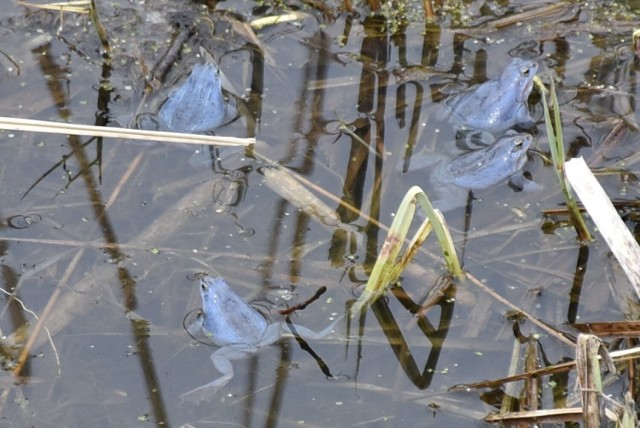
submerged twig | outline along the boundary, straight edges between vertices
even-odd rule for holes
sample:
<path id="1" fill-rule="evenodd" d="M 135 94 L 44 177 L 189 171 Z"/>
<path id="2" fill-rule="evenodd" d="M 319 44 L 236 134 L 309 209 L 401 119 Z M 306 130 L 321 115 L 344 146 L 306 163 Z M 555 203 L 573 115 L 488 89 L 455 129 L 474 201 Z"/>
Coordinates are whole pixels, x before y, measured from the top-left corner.
<path id="1" fill-rule="evenodd" d="M 327 286 L 321 286 L 312 297 L 301 303 L 295 305 L 286 309 L 281 310 L 278 312 L 282 315 L 289 315 L 294 312 L 300 310 L 304 310 L 307 306 L 315 301 L 323 294 L 327 291 Z"/>
<path id="2" fill-rule="evenodd" d="M 295 173 L 283 167 L 277 166 L 262 167 L 260 171 L 264 178 L 265 184 L 272 190 L 300 210 L 316 219 L 322 224 L 329 227 L 333 227 L 344 230 L 347 232 L 355 232 L 358 230 L 352 225 L 343 223 L 335 210 L 331 208 L 311 192 L 300 182 L 296 178 Z"/>
<path id="3" fill-rule="evenodd" d="M 503 426 L 537 426 L 541 423 L 558 423 L 576 421 L 580 420 L 583 410 L 579 407 L 573 407 L 571 408 L 566 408 L 543 410 L 537 410 L 517 412 L 512 412 L 505 414 L 491 414 L 485 418 L 485 422 L 495 423 L 499 423 Z"/>
<path id="4" fill-rule="evenodd" d="M 295 21 L 301 20 L 305 18 L 305 14 L 301 12 L 290 12 L 279 15 L 275 15 L 258 18 L 255 19 L 250 22 L 250 26 L 255 30 L 260 30 L 268 26 Z"/>

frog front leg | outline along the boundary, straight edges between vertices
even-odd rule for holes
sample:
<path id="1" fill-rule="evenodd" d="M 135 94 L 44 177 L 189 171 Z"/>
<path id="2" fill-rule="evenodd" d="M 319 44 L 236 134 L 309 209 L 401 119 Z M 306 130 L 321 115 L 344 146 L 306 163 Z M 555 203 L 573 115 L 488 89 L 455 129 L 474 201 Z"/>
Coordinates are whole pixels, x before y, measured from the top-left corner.
<path id="1" fill-rule="evenodd" d="M 528 129 L 534 127 L 535 123 L 531 116 L 528 106 L 525 104 L 518 107 L 516 114 L 516 124 L 523 128 Z"/>
<path id="2" fill-rule="evenodd" d="M 210 358 L 214 366 L 223 375 L 210 382 L 180 395 L 180 399 L 187 399 L 194 401 L 208 400 L 219 389 L 228 383 L 234 376 L 232 361 L 239 360 L 247 358 L 256 352 L 258 348 L 254 346 L 243 345 L 230 345 L 219 349 L 211 354 Z"/>

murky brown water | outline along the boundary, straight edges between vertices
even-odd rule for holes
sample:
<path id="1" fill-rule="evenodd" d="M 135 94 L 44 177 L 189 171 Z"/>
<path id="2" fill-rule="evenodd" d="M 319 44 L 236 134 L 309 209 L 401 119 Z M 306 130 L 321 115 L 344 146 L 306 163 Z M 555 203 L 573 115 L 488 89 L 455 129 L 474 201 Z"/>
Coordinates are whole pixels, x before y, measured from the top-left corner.
<path id="1" fill-rule="evenodd" d="M 235 362 L 236 377 L 207 404 L 181 403 L 177 396 L 218 376 L 209 359 L 212 348 L 196 344 L 181 327 L 184 316 L 199 305 L 197 286 L 186 277 L 195 272 L 217 269 L 248 300 L 265 297 L 282 305 L 293 290 L 293 302 L 308 297 L 324 284 L 330 291 L 293 320 L 318 331 L 354 300 L 353 289 L 364 282 L 386 234 L 365 219 L 337 207 L 341 220 L 358 228 L 357 234 L 330 228 L 302 213 L 267 187 L 258 169 L 265 164 L 239 149 L 220 150 L 5 131 L 0 132 L 0 260 L 2 289 L 14 292 L 25 307 L 5 296 L 0 319 L 5 367 L 0 402 L 2 426 L 361 426 L 476 426 L 492 408 L 482 403 L 478 392 L 448 393 L 450 386 L 506 376 L 514 344 L 513 323 L 506 318 L 507 308 L 470 284 L 458 287 L 453 300 L 416 319 L 393 294 L 366 314 L 359 339 L 355 319 L 349 341 L 343 324 L 332 338 L 310 344 L 337 379 L 327 380 L 314 358 L 290 338 L 264 349 L 249 360 Z M 430 191 L 427 172 L 398 173 L 407 148 L 452 153 L 453 129 L 435 113 L 452 84 L 462 86 L 496 77 L 513 55 L 537 59 L 543 76 L 553 70 L 562 80 L 558 86 L 569 154 L 585 156 L 591 166 L 636 169 L 638 66 L 629 42 L 636 13 L 622 1 L 606 15 L 590 2 L 566 5 L 544 19 L 492 29 L 491 21 L 537 6 L 531 2 L 467 2 L 464 14 L 452 7 L 438 25 L 413 22 L 389 34 L 382 18 L 336 12 L 332 19 L 315 9 L 306 10 L 296 21 L 258 30 L 267 54 L 234 30 L 223 10 L 251 20 L 279 9 L 247 2 L 222 2 L 212 11 L 192 2 L 118 2 L 99 7 L 113 46 L 112 65 L 107 65 L 87 16 L 38 11 L 7 3 L 0 15 L 0 115 L 117 127 L 131 124 L 144 93 L 143 75 L 157 64 L 175 36 L 176 23 L 197 23 L 177 66 L 167 75 L 167 81 L 178 79 L 201 45 L 213 54 L 244 104 L 244 116 L 216 133 L 260 139 L 256 152 L 292 169 L 331 194 L 388 226 L 405 192 L 415 183 Z M 464 207 L 447 214 L 466 269 L 503 297 L 552 326 L 567 329 L 566 322 L 616 320 L 632 316 L 634 308 L 622 303 L 631 288 L 601 240 L 581 250 L 570 227 L 544 233 L 542 211 L 562 203 L 554 171 L 533 154 L 525 169 L 544 190 L 516 193 L 505 184 L 476 193 L 465 222 Z M 403 287 L 416 302 L 444 269 L 439 259 L 421 253 L 404 276 Z M 527 323 L 518 325 L 524 335 L 540 333 L 540 346 L 551 364 L 573 356 L 574 350 Z M 638 185 L 611 174 L 601 179 L 612 198 L 637 199 Z M 575 391 L 560 383 L 545 388 L 547 406 Z M 19 379 L 11 375 L 26 340 L 35 337 Z M 547 151 L 544 125 L 539 119 L 536 149 Z M 50 332 L 54 348 L 38 325 L 34 312 Z M 537 94 L 531 98 L 534 115 L 542 116 Z M 436 242 L 429 240 L 425 250 L 436 255 Z M 620 138 L 607 138 L 615 127 Z M 320 195 L 333 208 L 338 202 Z"/>

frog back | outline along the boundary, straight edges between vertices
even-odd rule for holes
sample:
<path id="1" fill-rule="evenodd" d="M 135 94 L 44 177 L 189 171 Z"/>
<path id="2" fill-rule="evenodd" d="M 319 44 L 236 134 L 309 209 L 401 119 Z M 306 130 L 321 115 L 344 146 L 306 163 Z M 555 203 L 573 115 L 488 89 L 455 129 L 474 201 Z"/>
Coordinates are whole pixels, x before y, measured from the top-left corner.
<path id="1" fill-rule="evenodd" d="M 508 128 L 514 124 L 517 113 L 513 110 L 517 107 L 512 99 L 512 94 L 502 90 L 499 81 L 488 81 L 479 86 L 456 95 L 447 100 L 445 103 L 450 110 L 453 117 L 457 122 L 461 123 L 470 128 L 498 132 Z"/>
<path id="2" fill-rule="evenodd" d="M 202 280 L 203 314 L 203 332 L 213 343 L 219 346 L 238 344 L 253 345 L 258 343 L 263 337 L 269 325 L 264 316 L 234 293 L 222 278 L 216 277 L 207 277 Z"/>
<path id="3" fill-rule="evenodd" d="M 532 141 L 532 137 L 528 134 L 521 134 L 509 131 L 506 135 L 487 148 L 466 153 L 450 161 L 445 167 L 444 175 L 447 181 L 461 188 L 473 190 L 486 189 L 514 175 L 523 167 L 526 160 L 526 152 Z"/>
<path id="4" fill-rule="evenodd" d="M 222 92 L 221 81 L 216 65 L 209 63 L 205 64 L 196 64 L 186 81 L 173 93 L 169 97 L 161 107 L 159 111 L 159 116 L 169 130 L 180 132 L 205 132 L 216 128 L 225 123 L 228 108 Z"/>
<path id="5" fill-rule="evenodd" d="M 515 58 L 507 66 L 498 79 L 491 80 L 451 96 L 445 102 L 453 118 L 464 126 L 498 133 L 518 124 L 530 126 L 532 122 L 528 108 L 527 101 L 533 86 L 533 79 L 538 68 L 536 62 Z"/>

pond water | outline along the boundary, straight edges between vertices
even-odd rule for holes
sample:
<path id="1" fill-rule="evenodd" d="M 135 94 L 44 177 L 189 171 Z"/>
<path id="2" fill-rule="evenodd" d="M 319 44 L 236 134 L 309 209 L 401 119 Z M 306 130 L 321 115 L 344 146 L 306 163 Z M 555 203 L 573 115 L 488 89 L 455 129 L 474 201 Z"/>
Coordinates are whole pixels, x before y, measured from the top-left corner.
<path id="1" fill-rule="evenodd" d="M 573 357 L 575 349 L 528 322 L 513 321 L 506 306 L 472 283 L 460 284 L 447 301 L 416 317 L 397 290 L 350 324 L 340 323 L 332 336 L 310 343 L 311 353 L 290 337 L 234 364 L 236 376 L 206 403 L 182 402 L 178 396 L 219 376 L 208 357 L 216 349 L 194 341 L 183 328 L 184 317 L 201 304 L 193 273 L 218 271 L 245 300 L 265 300 L 281 308 L 306 300 L 324 285 L 329 290 L 317 301 L 292 316 L 293 322 L 319 331 L 345 312 L 366 279 L 387 233 L 376 224 L 390 225 L 403 195 L 413 184 L 432 192 L 428 171 L 399 172 L 419 152 L 453 155 L 465 149 L 456 146 L 454 126 L 439 112 L 442 100 L 453 91 L 497 77 L 514 56 L 536 60 L 543 80 L 556 75 L 569 156 L 584 156 L 591 167 L 617 170 L 600 178 L 612 199 L 636 200 L 639 192 L 636 181 L 638 61 L 630 44 L 637 2 L 567 2 L 537 19 L 518 14 L 545 6 L 538 2 L 473 1 L 449 3 L 433 24 L 421 22 L 417 11 L 404 23 L 386 6 L 377 15 L 361 4 L 353 14 L 341 11 L 342 3 L 291 3 L 296 19 L 256 30 L 260 42 L 252 38 L 243 22 L 285 11 L 283 3 L 237 1 L 196 3 L 116 0 L 98 7 L 113 51 L 105 54 L 87 15 L 40 10 L 6 2 L 0 16 L 0 116 L 118 127 L 134 125 L 137 115 L 156 111 L 174 84 L 184 78 L 204 47 L 219 64 L 239 105 L 240 118 L 214 131 L 218 135 L 258 138 L 259 143 L 250 150 L 0 131 L 0 284 L 5 292 L 0 320 L 3 370 L 0 399 L 2 426 L 401 426 L 479 426 L 498 399 L 484 391 L 450 392 L 451 386 L 507 376 L 514 348 L 521 348 L 513 331 L 538 336 L 538 347 L 550 364 Z M 466 270 L 505 299 L 550 326 L 576 336 L 567 324 L 579 321 L 609 321 L 638 317 L 631 287 L 601 238 L 581 248 L 573 229 L 542 213 L 563 204 L 554 170 L 542 161 L 548 151 L 539 93 L 530 97 L 536 140 L 524 170 L 542 189 L 515 193 L 506 183 L 475 193 L 469 203 L 446 214 Z M 264 182 L 265 156 L 314 183 L 313 191 L 354 229 L 332 227 L 301 211 Z M 445 270 L 432 238 L 403 275 L 402 289 L 417 303 Z M 571 382 L 556 380 L 543 386 L 543 403 L 549 407 L 576 398 Z M 181 50 L 151 94 L 145 95 L 145 82 L 173 45 Z M 639 229 L 632 210 L 625 219 L 632 230 Z M 354 206 L 362 215 L 341 207 L 339 200 Z M 497 21 L 510 16 L 522 17 L 511 24 Z"/>

